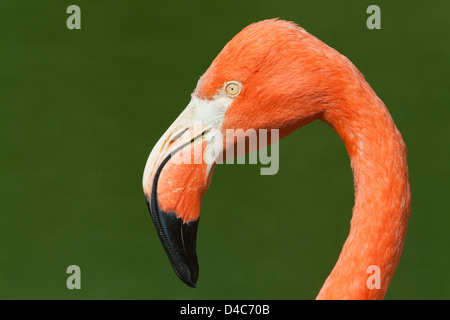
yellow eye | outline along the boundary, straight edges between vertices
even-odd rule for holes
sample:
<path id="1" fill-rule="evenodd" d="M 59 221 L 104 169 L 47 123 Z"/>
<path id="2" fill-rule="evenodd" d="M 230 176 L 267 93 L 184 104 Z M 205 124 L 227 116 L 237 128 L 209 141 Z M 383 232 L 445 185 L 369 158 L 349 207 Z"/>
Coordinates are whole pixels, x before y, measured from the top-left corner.
<path id="1" fill-rule="evenodd" d="M 240 93 L 242 85 L 238 82 L 234 81 L 231 81 L 226 84 L 225 89 L 226 92 L 229 97 L 235 97 Z"/>

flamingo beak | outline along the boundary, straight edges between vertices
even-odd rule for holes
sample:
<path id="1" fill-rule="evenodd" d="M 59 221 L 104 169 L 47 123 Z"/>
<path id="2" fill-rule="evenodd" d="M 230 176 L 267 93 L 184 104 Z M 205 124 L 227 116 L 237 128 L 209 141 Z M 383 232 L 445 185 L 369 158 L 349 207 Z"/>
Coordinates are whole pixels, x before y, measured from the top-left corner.
<path id="1" fill-rule="evenodd" d="M 180 279 L 191 287 L 195 287 L 199 273 L 199 269 L 196 251 L 196 239 L 202 198 L 209 186 L 214 164 L 208 164 L 204 159 L 203 155 L 208 144 L 211 132 L 218 129 L 195 123 L 195 106 L 189 105 L 160 139 L 153 149 L 149 157 L 144 171 L 143 182 L 144 192 L 149 210 L 158 235 L 173 268 Z"/>

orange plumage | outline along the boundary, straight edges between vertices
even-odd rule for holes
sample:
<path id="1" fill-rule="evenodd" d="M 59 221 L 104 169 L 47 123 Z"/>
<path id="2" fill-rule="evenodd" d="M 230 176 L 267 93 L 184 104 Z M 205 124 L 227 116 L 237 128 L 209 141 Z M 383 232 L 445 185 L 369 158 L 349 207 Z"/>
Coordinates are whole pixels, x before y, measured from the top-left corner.
<path id="1" fill-rule="evenodd" d="M 343 141 L 350 157 L 354 176 L 355 200 L 350 232 L 337 263 L 317 296 L 318 299 L 380 299 L 384 297 L 400 258 L 405 237 L 410 210 L 410 192 L 407 161 L 405 144 L 387 109 L 364 79 L 362 75 L 349 60 L 293 23 L 274 19 L 259 22 L 246 27 L 227 44 L 199 81 L 193 95 L 202 101 L 215 101 L 227 81 L 236 81 L 242 84 L 242 90 L 227 108 L 222 120 L 216 129 L 224 133 L 229 129 L 279 129 L 281 138 L 314 120 L 324 121 L 336 131 Z M 208 186 L 211 173 L 206 167 L 185 166 L 178 169 L 169 163 L 162 169 L 159 184 L 153 183 L 154 171 L 147 168 L 157 168 L 161 158 L 152 152 L 144 175 L 144 191 L 149 199 L 158 195 L 153 211 L 160 207 L 167 209 L 157 214 L 175 213 L 184 225 L 198 218 L 201 199 Z M 380 269 L 380 289 L 367 286 L 368 267 L 375 265 Z M 173 189 L 180 186 L 184 188 L 197 187 L 195 195 L 190 197 L 173 195 Z M 186 283 L 195 285 L 196 278 L 191 282 L 180 276 Z M 169 150 L 156 150 L 162 154 L 166 154 Z M 174 267 L 178 275 L 183 272 Z M 180 119 L 173 124 L 181 125 Z M 163 137 L 171 134 L 169 130 Z"/>

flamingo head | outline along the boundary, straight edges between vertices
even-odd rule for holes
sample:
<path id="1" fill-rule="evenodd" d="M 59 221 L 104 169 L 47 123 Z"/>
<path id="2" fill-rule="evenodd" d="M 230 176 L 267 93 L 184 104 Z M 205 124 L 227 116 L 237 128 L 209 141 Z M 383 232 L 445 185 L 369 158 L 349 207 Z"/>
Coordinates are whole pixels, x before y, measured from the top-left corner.
<path id="1" fill-rule="evenodd" d="M 330 56 L 338 54 L 294 23 L 273 19 L 259 22 L 246 27 L 227 44 L 198 82 L 188 105 L 155 145 L 146 164 L 143 177 L 143 187 L 148 206 L 162 244 L 176 273 L 180 279 L 190 286 L 195 287 L 198 277 L 198 263 L 196 253 L 196 237 L 202 198 L 210 183 L 213 169 L 218 160 L 246 136 L 241 134 L 232 139 L 224 139 L 228 129 L 242 129 L 241 133 L 251 129 L 257 131 L 261 129 L 278 129 L 280 139 L 303 125 L 319 117 L 332 102 L 332 91 L 340 90 L 336 86 L 336 66 L 331 66 Z M 323 77 L 324 72 L 328 75 L 328 80 Z"/>

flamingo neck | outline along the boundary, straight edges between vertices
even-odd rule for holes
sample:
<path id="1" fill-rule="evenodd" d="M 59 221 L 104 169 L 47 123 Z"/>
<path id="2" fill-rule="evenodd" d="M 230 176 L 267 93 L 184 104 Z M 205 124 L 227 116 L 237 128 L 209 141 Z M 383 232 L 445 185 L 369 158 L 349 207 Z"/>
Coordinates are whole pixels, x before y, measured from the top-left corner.
<path id="1" fill-rule="evenodd" d="M 364 82 L 363 89 L 354 94 L 346 94 L 350 99 L 326 111 L 323 119 L 339 134 L 345 145 L 351 160 L 355 190 L 355 201 L 349 234 L 336 264 L 319 293 L 317 299 L 383 299 L 399 261 L 406 233 L 410 209 L 410 193 L 406 152 L 406 148 L 402 138 L 385 106 L 368 85 Z"/>

